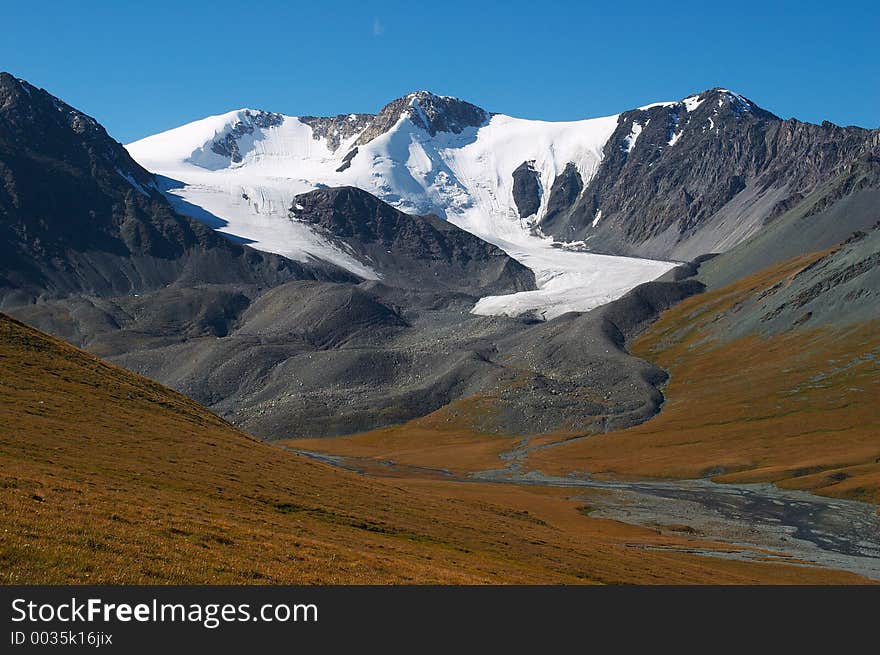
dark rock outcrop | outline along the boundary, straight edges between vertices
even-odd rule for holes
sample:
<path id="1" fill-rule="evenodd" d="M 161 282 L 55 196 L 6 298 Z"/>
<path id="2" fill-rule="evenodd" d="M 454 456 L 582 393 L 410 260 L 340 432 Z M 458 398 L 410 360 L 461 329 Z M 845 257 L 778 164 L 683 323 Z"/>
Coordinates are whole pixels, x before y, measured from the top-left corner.
<path id="1" fill-rule="evenodd" d="M 513 173 L 513 184 L 512 193 L 520 218 L 524 218 L 535 215 L 539 209 L 541 201 L 541 186 L 539 176 L 533 161 L 526 161 L 516 168 Z"/>
<path id="2" fill-rule="evenodd" d="M 365 191 L 354 187 L 340 187 L 318 190 L 297 196 L 291 209 L 291 217 L 314 226 L 332 240 L 343 243 L 343 247 L 379 272 L 386 283 L 404 288 L 442 289 L 482 295 L 517 292 L 536 288 L 534 274 L 500 249 L 436 216 L 413 216 L 400 211 Z"/>
<path id="3" fill-rule="evenodd" d="M 299 117 L 299 121 L 312 127 L 314 139 L 325 138 L 331 150 L 336 151 L 342 142 L 361 132 L 375 117 L 371 114 L 357 113 L 355 114 L 342 114 L 332 117 L 323 117 L 307 116 Z M 354 148 L 355 154 L 358 149 Z"/>
<path id="4" fill-rule="evenodd" d="M 358 148 L 354 147 L 345 155 L 340 166 L 336 170 L 336 172 L 343 172 L 351 166 L 351 162 L 358 153 Z"/>
<path id="5" fill-rule="evenodd" d="M 261 111 L 252 112 L 246 109 L 243 119 L 235 123 L 223 137 L 214 141 L 211 147 L 212 152 L 221 156 L 229 158 L 233 163 L 240 163 L 242 159 L 239 146 L 239 140 L 242 136 L 251 134 L 258 128 L 264 129 L 281 125 L 283 121 L 283 116 L 276 113 Z"/>
<path id="6" fill-rule="evenodd" d="M 583 182 L 579 172 L 573 163 L 569 162 L 563 171 L 555 179 L 551 187 L 546 212 L 541 222 L 541 228 L 546 233 L 555 234 L 554 226 L 563 221 L 571 212 L 583 189 Z"/>

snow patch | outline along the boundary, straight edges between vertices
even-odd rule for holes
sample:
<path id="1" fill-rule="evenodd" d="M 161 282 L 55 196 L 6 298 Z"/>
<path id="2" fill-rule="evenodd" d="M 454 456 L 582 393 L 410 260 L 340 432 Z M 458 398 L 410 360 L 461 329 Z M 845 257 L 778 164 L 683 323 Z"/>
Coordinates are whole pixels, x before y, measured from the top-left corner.
<path id="1" fill-rule="evenodd" d="M 686 97 L 682 102 L 685 107 L 686 111 L 690 113 L 694 111 L 701 105 L 703 101 L 698 95 Z"/>
<path id="2" fill-rule="evenodd" d="M 646 105 L 638 108 L 638 110 L 643 111 L 656 107 L 664 107 L 673 106 L 679 103 L 676 101 L 670 101 L 668 102 L 658 102 Z"/>
<path id="3" fill-rule="evenodd" d="M 624 140 L 624 148 L 625 152 L 629 153 L 632 151 L 639 136 L 650 121 L 650 119 L 646 122 L 644 127 L 636 121 L 633 122 L 632 128 L 630 133 Z"/>
<path id="4" fill-rule="evenodd" d="M 595 228 L 598 224 L 601 218 L 602 214 L 602 210 L 598 209 L 596 213 L 592 222 L 592 227 Z"/>
<path id="5" fill-rule="evenodd" d="M 150 193 L 144 189 L 142 185 L 135 179 L 130 175 L 117 168 L 116 172 L 124 179 L 137 191 L 143 195 L 149 197 Z"/>

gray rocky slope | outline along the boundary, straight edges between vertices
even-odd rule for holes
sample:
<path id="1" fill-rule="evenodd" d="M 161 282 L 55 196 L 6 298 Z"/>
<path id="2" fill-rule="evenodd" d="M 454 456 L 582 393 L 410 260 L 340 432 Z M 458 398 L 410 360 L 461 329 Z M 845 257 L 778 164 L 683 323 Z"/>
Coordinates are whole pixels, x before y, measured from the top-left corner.
<path id="1" fill-rule="evenodd" d="M 731 250 L 700 264 L 695 279 L 714 289 L 795 257 L 820 252 L 822 256 L 789 279 L 760 292 L 739 306 L 734 314 L 726 318 L 716 331 L 728 338 L 749 334 L 769 335 L 794 329 L 841 328 L 880 320 L 880 158 L 868 156 L 853 163 L 832 180 L 822 186 L 757 234 Z"/>
<path id="2" fill-rule="evenodd" d="M 799 255 L 828 248 L 847 240 L 855 232 L 871 230 L 880 220 L 880 157 L 869 155 L 856 160 L 749 239 L 709 262 L 700 268 L 700 278 L 712 288 L 716 288 L 766 267 Z"/>
<path id="3" fill-rule="evenodd" d="M 719 326 L 719 332 L 727 339 L 749 334 L 770 335 L 797 329 L 829 328 L 840 329 L 859 324 L 877 324 L 880 319 L 880 221 L 873 228 L 856 232 L 816 261 L 806 266 L 790 278 L 754 295 L 738 307 L 736 314 L 726 317 Z M 710 267 L 704 274 L 708 278 L 717 270 Z"/>
<path id="4" fill-rule="evenodd" d="M 542 232 L 564 242 L 585 240 L 589 250 L 687 261 L 708 252 L 724 252 L 758 232 L 863 157 L 880 155 L 880 130 L 836 126 L 827 122 L 820 125 L 781 119 L 742 96 L 723 89 L 712 89 L 679 103 L 665 104 L 621 113 L 616 130 L 605 146 L 604 157 L 594 177 L 585 184 L 572 164 L 560 173 L 548 191 L 548 208 L 538 226 Z M 529 200 L 524 194 L 517 204 Z"/>
<path id="5" fill-rule="evenodd" d="M 485 411 L 472 417 L 475 430 L 506 433 L 601 429 L 631 425 L 654 415 L 662 399 L 656 388 L 665 378 L 663 371 L 628 355 L 622 347 L 628 334 L 668 305 L 702 288 L 696 281 L 649 283 L 615 304 L 588 314 L 569 314 L 547 323 L 502 317 L 480 317 L 468 313 L 474 299 L 459 293 L 404 290 L 379 283 L 334 283 L 308 280 L 287 282 L 252 300 L 223 288 L 171 289 L 135 297 L 104 299 L 81 296 L 14 309 L 14 316 L 174 388 L 203 403 L 227 419 L 264 438 L 320 436 L 350 433 L 418 418 L 457 399 L 480 397 Z"/>

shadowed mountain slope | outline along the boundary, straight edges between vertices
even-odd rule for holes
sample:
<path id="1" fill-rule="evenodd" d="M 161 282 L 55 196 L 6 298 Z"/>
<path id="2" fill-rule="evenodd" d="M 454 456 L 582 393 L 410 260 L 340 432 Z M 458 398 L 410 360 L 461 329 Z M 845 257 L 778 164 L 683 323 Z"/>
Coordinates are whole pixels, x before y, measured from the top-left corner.
<path id="1" fill-rule="evenodd" d="M 853 127 L 840 127 L 827 122 L 817 125 L 779 118 L 742 96 L 725 89 L 713 89 L 675 103 L 662 103 L 620 114 L 617 129 L 605 145 L 602 162 L 592 179 L 571 182 L 579 187 L 566 199 L 560 187 L 556 204 L 552 188 L 550 198 L 553 209 L 539 222 L 542 231 L 564 241 L 586 240 L 590 247 L 602 251 L 683 260 L 707 253 L 726 251 L 757 232 L 822 186 L 847 171 L 860 158 L 880 155 L 880 131 Z M 556 179 L 559 183 L 569 172 L 565 171 Z M 816 242 L 808 251 L 823 247 Z"/>
<path id="2" fill-rule="evenodd" d="M 354 279 L 349 274 L 329 266 L 307 266 L 234 244 L 201 223 L 176 214 L 156 187 L 152 174 L 142 169 L 96 121 L 44 91 L 6 73 L 0 73 L 0 307 L 81 293 L 104 296 L 146 292 L 174 284 L 228 284 L 265 286 L 303 277 Z"/>

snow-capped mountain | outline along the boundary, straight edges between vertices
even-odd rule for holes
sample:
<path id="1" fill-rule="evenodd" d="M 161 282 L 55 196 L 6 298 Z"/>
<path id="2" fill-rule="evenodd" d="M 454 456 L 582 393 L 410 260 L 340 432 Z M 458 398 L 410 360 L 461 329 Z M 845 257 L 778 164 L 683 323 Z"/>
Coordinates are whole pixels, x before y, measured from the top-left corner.
<path id="1" fill-rule="evenodd" d="M 487 112 L 464 101 L 420 91 L 391 102 L 376 116 L 355 114 L 326 118 L 284 116 L 263 111 L 244 109 L 209 118 L 132 143 L 126 147 L 143 166 L 189 185 L 239 185 L 253 213 L 271 212 L 280 195 L 285 214 L 293 195 L 322 186 L 357 186 L 410 213 L 438 215 L 491 238 L 518 241 L 529 233 L 527 221 L 520 220 L 513 194 L 513 171 L 527 161 L 546 190 L 570 162 L 583 178 L 590 178 L 601 161 L 605 144 L 617 126 L 618 116 L 564 123 L 524 120 Z M 534 223 L 546 211 L 546 196 L 543 200 L 529 222 Z"/>
<path id="2" fill-rule="evenodd" d="M 614 134 L 608 139 L 599 171 L 588 179 L 571 172 L 555 203 L 551 189 L 550 210 L 540 219 L 543 232 L 563 241 L 585 240 L 592 250 L 641 256 L 688 260 L 705 253 L 727 251 L 758 232 L 861 157 L 877 154 L 880 131 L 780 119 L 741 95 L 726 89 L 713 89 L 675 103 L 657 103 L 621 114 Z"/>
<path id="3" fill-rule="evenodd" d="M 513 172 L 527 162 L 539 189 L 548 189 L 566 166 L 573 165 L 583 178 L 590 179 L 601 163 L 604 145 L 617 126 L 618 116 L 559 123 L 525 120 L 488 112 L 463 101 L 422 91 L 391 102 L 377 115 L 350 114 L 331 118 L 293 117 L 257 110 L 243 109 L 208 118 L 129 144 L 126 148 L 141 165 L 163 176 L 162 185 L 178 210 L 202 220 L 228 234 L 247 239 L 252 246 L 302 261 L 315 258 L 331 261 L 367 279 L 379 277 L 369 264 L 323 239 L 306 223 L 295 219 L 294 196 L 324 186 L 353 186 L 364 189 L 402 210 L 418 214 L 435 214 L 498 246 L 534 270 L 541 290 L 482 300 L 475 310 L 481 313 L 519 313 L 536 308 L 549 318 L 569 310 L 586 310 L 615 298 L 636 284 L 654 278 L 672 266 L 667 263 L 577 253 L 554 247 L 552 240 L 532 234 L 547 207 L 548 195 L 540 192 L 535 213 L 521 217 L 515 197 Z"/>
<path id="4" fill-rule="evenodd" d="M 98 297 L 144 293 L 197 279 L 200 284 L 265 287 L 293 279 L 353 279 L 350 275 L 332 266 L 303 266 L 274 255 L 255 252 L 223 238 L 198 221 L 176 214 L 156 187 L 154 175 L 138 165 L 98 122 L 51 94 L 5 72 L 0 72 L 0 289 L 0 307 L 27 305 L 48 299 L 80 294 Z"/>
<path id="5" fill-rule="evenodd" d="M 656 103 L 617 115 L 570 122 L 526 120 L 487 111 L 459 99 L 420 91 L 392 101 L 377 114 L 347 114 L 327 118 L 290 116 L 246 108 L 198 121 L 127 145 L 130 154 L 144 167 L 162 175 L 161 185 L 178 210 L 200 219 L 225 233 L 246 239 L 255 247 L 302 261 L 314 258 L 330 261 L 370 280 L 380 277 L 368 261 L 326 240 L 296 216 L 295 195 L 322 187 L 353 186 L 366 190 L 401 210 L 417 214 L 434 214 L 500 247 L 535 272 L 539 290 L 480 300 L 476 313 L 519 313 L 534 309 L 548 318 L 573 310 L 589 310 L 670 269 L 670 262 L 614 256 L 623 254 L 672 260 L 728 249 L 748 237 L 789 203 L 797 200 L 865 147 L 869 130 L 783 121 L 732 90 L 714 89 L 673 102 Z"/>

